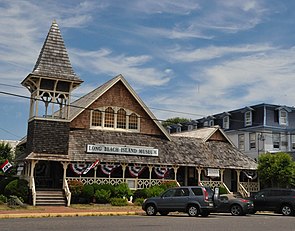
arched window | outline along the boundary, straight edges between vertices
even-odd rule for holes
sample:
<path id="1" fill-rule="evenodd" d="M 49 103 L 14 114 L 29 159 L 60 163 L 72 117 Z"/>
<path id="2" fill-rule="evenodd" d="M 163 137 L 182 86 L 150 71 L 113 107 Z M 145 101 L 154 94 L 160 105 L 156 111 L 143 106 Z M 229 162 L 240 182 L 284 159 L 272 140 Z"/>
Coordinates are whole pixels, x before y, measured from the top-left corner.
<path id="1" fill-rule="evenodd" d="M 105 116 L 104 127 L 113 128 L 114 126 L 114 119 L 115 115 L 114 110 L 110 107 L 108 107 L 105 111 Z"/>
<path id="2" fill-rule="evenodd" d="M 138 117 L 135 113 L 131 113 L 133 114 L 130 114 L 129 119 L 129 129 L 136 130 L 138 129 Z"/>
<path id="3" fill-rule="evenodd" d="M 126 128 L 126 111 L 122 108 L 120 108 L 117 112 L 117 128 L 127 129 Z"/>
<path id="4" fill-rule="evenodd" d="M 102 112 L 98 110 L 94 110 L 92 113 L 92 126 L 102 126 Z"/>

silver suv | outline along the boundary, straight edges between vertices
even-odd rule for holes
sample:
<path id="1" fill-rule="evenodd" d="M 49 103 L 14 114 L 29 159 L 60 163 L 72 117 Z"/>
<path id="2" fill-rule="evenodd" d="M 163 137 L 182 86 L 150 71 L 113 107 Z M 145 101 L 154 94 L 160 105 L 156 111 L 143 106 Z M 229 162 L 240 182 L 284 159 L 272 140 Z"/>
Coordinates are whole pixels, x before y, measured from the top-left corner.
<path id="1" fill-rule="evenodd" d="M 142 208 L 146 213 L 147 215 L 151 216 L 156 215 L 158 211 L 162 215 L 168 215 L 169 212 L 175 212 L 175 211 L 188 213 L 189 216 L 196 216 L 200 215 L 205 217 L 209 215 L 211 210 L 213 210 L 213 204 L 212 197 L 209 197 L 209 194 L 205 187 L 199 186 L 185 186 L 181 187 L 172 188 L 168 189 L 158 197 L 154 197 L 146 199 L 142 204 Z"/>

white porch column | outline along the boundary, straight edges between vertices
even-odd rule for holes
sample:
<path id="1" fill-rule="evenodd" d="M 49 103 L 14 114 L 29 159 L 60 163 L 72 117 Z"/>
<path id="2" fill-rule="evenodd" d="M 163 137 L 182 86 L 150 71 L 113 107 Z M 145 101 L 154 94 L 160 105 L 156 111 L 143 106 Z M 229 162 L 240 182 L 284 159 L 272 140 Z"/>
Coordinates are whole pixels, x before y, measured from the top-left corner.
<path id="1" fill-rule="evenodd" d="M 36 165 L 38 162 L 38 160 L 32 160 L 30 166 L 31 164 L 30 173 L 30 177 L 29 186 L 31 190 L 32 186 L 32 182 L 33 184 L 32 180 L 34 177 L 34 169 Z"/>
<path id="2" fill-rule="evenodd" d="M 177 172 L 179 167 L 177 166 L 173 166 L 174 174 L 174 178 L 176 182 L 177 180 Z"/>
<path id="3" fill-rule="evenodd" d="M 151 183 L 152 175 L 153 165 L 148 165 L 149 171 L 149 185 L 151 188 L 152 182 Z"/>
<path id="4" fill-rule="evenodd" d="M 65 187 L 66 173 L 69 162 L 61 162 L 63 166 L 63 182 L 62 187 L 64 190 Z"/>
<path id="5" fill-rule="evenodd" d="M 125 179 L 125 175 L 126 169 L 128 165 L 129 164 L 123 164 L 125 163 L 121 164 L 123 173 L 122 172 L 123 180 L 124 182 Z"/>
<path id="6" fill-rule="evenodd" d="M 224 179 L 223 176 L 224 178 L 224 173 L 225 169 L 220 169 L 220 180 L 223 184 L 224 183 Z"/>
<path id="7" fill-rule="evenodd" d="M 98 166 L 94 167 L 94 182 L 96 182 L 97 172 L 97 167 Z"/>
<path id="8" fill-rule="evenodd" d="M 199 186 L 201 182 L 201 178 L 202 168 L 198 168 L 196 167 L 198 174 L 198 184 Z"/>

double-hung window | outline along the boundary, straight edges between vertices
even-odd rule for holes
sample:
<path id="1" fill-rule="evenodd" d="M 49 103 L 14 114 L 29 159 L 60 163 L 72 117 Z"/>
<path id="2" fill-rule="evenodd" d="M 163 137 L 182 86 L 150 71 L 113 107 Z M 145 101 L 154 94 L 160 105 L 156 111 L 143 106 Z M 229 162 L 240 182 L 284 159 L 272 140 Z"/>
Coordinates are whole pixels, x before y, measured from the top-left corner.
<path id="1" fill-rule="evenodd" d="M 278 133 L 273 133 L 272 137 L 273 139 L 273 148 L 276 149 L 280 149 L 280 134 Z"/>
<path id="2" fill-rule="evenodd" d="M 249 148 L 252 149 L 256 149 L 256 133 L 249 133 Z"/>
<path id="3" fill-rule="evenodd" d="M 279 113 L 279 124 L 282 125 L 288 125 L 288 115 L 287 111 L 283 110 L 280 110 Z"/>
<path id="4" fill-rule="evenodd" d="M 252 111 L 248 111 L 246 112 L 245 112 L 244 116 L 245 114 L 245 126 L 251 126 L 252 124 Z"/>
<path id="5" fill-rule="evenodd" d="M 229 116 L 225 116 L 223 119 L 223 129 L 229 129 Z"/>
<path id="6" fill-rule="evenodd" d="M 238 137 L 238 149 L 242 151 L 246 150 L 245 149 L 245 135 L 243 134 L 239 134 Z"/>

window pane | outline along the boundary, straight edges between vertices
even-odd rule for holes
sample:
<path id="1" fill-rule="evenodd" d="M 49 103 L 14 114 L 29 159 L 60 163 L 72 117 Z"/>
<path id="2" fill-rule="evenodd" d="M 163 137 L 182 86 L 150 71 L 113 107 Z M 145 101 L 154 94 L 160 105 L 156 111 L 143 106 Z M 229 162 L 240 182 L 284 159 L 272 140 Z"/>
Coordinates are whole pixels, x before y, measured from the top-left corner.
<path id="1" fill-rule="evenodd" d="M 92 113 L 92 126 L 101 126 L 102 124 L 102 112 L 98 110 L 94 110 Z"/>
<path id="2" fill-rule="evenodd" d="M 127 129 L 126 128 L 126 112 L 125 110 L 121 108 L 122 109 L 118 110 L 117 115 L 117 128 Z"/>
<path id="3" fill-rule="evenodd" d="M 134 113 L 132 113 L 129 117 L 129 129 L 133 129 L 136 130 L 138 129 L 138 116 Z"/>
<path id="4" fill-rule="evenodd" d="M 244 138 L 244 134 L 239 134 L 238 137 L 238 146 L 239 150 L 245 150 Z"/>
<path id="5" fill-rule="evenodd" d="M 280 148 L 280 134 L 273 134 L 273 148 L 278 148 L 276 149 Z"/>
<path id="6" fill-rule="evenodd" d="M 256 147 L 256 134 L 254 133 L 250 133 L 249 136 L 249 143 L 250 149 L 255 149 Z"/>
<path id="7" fill-rule="evenodd" d="M 114 127 L 114 110 L 110 107 L 108 107 L 105 111 L 105 122 L 104 127 Z"/>

